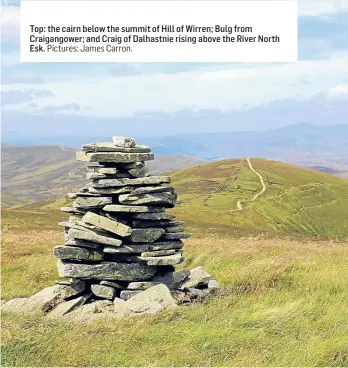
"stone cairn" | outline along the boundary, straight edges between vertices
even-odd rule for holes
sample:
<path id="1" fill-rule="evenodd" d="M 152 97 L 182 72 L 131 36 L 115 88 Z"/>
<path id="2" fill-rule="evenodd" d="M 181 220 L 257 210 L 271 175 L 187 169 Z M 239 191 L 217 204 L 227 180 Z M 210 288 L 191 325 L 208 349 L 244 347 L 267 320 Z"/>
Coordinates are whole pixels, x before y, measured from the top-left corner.
<path id="1" fill-rule="evenodd" d="M 183 222 L 178 220 L 172 215 L 165 212 L 166 208 L 173 208 L 177 200 L 177 195 L 173 187 L 169 186 L 171 180 L 169 176 L 160 176 L 150 175 L 144 161 L 153 160 L 154 156 L 149 147 L 137 145 L 134 139 L 129 137 L 112 137 L 113 142 L 84 144 L 83 151 L 76 153 L 76 160 L 86 162 L 88 183 L 76 193 L 69 193 L 69 197 L 74 200 L 72 207 L 63 207 L 61 210 L 70 214 L 69 221 L 58 224 L 65 228 L 65 244 L 54 247 L 54 254 L 58 259 L 58 269 L 61 280 L 56 280 L 56 285 L 45 289 L 24 301 L 19 300 L 17 309 L 34 310 L 38 308 L 54 317 L 75 316 L 100 312 L 120 316 L 131 316 L 156 313 L 162 309 L 203 299 L 210 294 L 214 294 L 218 288 L 216 280 L 200 266 L 191 270 L 185 269 L 176 273 L 174 266 L 183 262 L 183 240 L 191 235 L 184 232 Z"/>

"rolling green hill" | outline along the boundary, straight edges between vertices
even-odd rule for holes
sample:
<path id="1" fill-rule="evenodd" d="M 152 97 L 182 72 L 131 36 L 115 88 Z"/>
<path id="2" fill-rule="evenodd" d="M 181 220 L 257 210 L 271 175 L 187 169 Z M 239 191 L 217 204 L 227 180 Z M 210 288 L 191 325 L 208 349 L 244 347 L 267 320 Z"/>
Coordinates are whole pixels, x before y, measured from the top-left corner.
<path id="1" fill-rule="evenodd" d="M 85 176 L 85 164 L 76 161 L 75 154 L 76 150 L 72 148 L 55 145 L 18 147 L 6 145 L 2 145 L 2 194 L 1 203 L 2 207 L 6 207 L 20 205 L 42 201 L 48 201 L 54 198 L 61 197 L 70 191 L 75 190 L 80 187 L 86 181 Z M 188 156 L 178 155 L 171 156 L 159 156 L 153 161 L 149 162 L 148 166 L 153 173 L 157 173 L 169 170 L 174 170 L 187 167 L 191 167 L 205 162 L 204 160 Z"/>
<path id="2" fill-rule="evenodd" d="M 275 161 L 251 158 L 251 162 L 255 170 L 263 176 L 267 190 L 254 201 L 250 201 L 262 188 L 260 180 L 256 173 L 251 171 L 246 160 L 224 160 L 178 171 L 171 173 L 173 183 L 179 194 L 179 211 L 183 217 L 193 222 L 206 223 L 209 228 L 215 224 L 223 224 L 238 228 L 267 231 L 283 231 L 293 233 L 299 233 L 342 239 L 348 239 L 348 182 L 335 176 Z M 243 210 L 237 210 L 237 203 L 240 199 Z"/>

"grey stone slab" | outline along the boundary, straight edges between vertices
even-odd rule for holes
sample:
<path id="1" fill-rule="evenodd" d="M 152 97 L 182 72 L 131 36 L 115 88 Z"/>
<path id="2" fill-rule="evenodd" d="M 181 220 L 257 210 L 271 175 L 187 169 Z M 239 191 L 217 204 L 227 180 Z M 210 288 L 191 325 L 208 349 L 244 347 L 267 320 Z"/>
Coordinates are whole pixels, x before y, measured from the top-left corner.
<path id="1" fill-rule="evenodd" d="M 140 228 L 138 229 L 133 229 L 131 234 L 129 238 L 130 241 L 136 243 L 152 243 L 154 242 L 161 237 L 162 234 L 164 234 L 164 229 L 160 228 Z"/>
<path id="2" fill-rule="evenodd" d="M 139 178 L 146 177 L 150 175 L 150 172 L 148 168 L 144 167 L 140 168 L 129 169 L 128 172 L 131 176 L 132 177 Z"/>
<path id="3" fill-rule="evenodd" d="M 151 251 L 141 253 L 141 257 L 153 257 L 164 256 L 173 255 L 178 253 L 178 250 L 176 249 L 171 249 L 167 250 Z"/>
<path id="4" fill-rule="evenodd" d="M 136 145 L 136 142 L 134 138 L 130 137 L 122 136 L 113 136 L 112 139 L 112 141 L 115 146 L 128 148 L 137 146 Z"/>
<path id="5" fill-rule="evenodd" d="M 150 281 L 146 282 L 133 282 L 129 283 L 128 287 L 126 288 L 129 290 L 145 290 L 151 287 L 155 286 L 160 283 L 159 282 L 155 282 Z"/>
<path id="6" fill-rule="evenodd" d="M 119 202 L 126 205 L 153 205 L 169 207 L 174 207 L 176 203 L 177 197 L 176 193 L 165 192 L 160 193 L 136 194 L 133 193 L 129 194 L 121 194 L 119 197 Z"/>
<path id="7" fill-rule="evenodd" d="M 120 294 L 120 298 L 124 300 L 128 300 L 138 294 L 142 292 L 144 290 L 122 290 Z"/>
<path id="8" fill-rule="evenodd" d="M 92 212 L 88 212 L 83 216 L 83 221 L 96 226 L 107 231 L 114 233 L 122 237 L 126 237 L 131 235 L 132 233 L 132 228 L 119 222 L 115 221 L 103 216 L 98 215 Z"/>
<path id="9" fill-rule="evenodd" d="M 92 285 L 91 286 L 91 290 L 94 295 L 101 298 L 105 299 L 112 300 L 115 298 L 116 294 L 116 289 L 113 287 L 105 285 L 98 284 L 94 284 Z"/>
<path id="10" fill-rule="evenodd" d="M 86 279 L 106 280 L 127 281 L 146 281 L 152 278 L 156 272 L 157 268 L 138 263 L 127 263 L 105 262 L 97 264 L 86 264 L 66 263 L 58 260 L 58 269 L 60 277 L 72 277 Z"/>
<path id="11" fill-rule="evenodd" d="M 96 233 L 78 230 L 71 228 L 68 233 L 69 238 L 73 238 L 88 241 L 88 242 L 104 244 L 114 246 L 120 246 L 123 242 L 119 239 L 108 237 L 103 236 Z"/>
<path id="12" fill-rule="evenodd" d="M 101 252 L 97 250 L 90 249 L 77 247 L 65 246 L 55 246 L 53 252 L 55 257 L 56 257 L 63 260 L 81 260 L 92 261 L 94 262 L 103 260 L 104 254 Z"/>
<path id="13" fill-rule="evenodd" d="M 165 232 L 168 233 L 180 233 L 184 232 L 184 228 L 181 224 L 180 226 L 169 226 L 165 227 Z"/>
<path id="14" fill-rule="evenodd" d="M 124 163 L 153 160 L 155 155 L 151 153 L 136 153 L 114 152 L 100 152 L 92 153 L 80 152 L 76 152 L 76 158 L 78 161 L 93 162 L 105 162 Z"/>
<path id="15" fill-rule="evenodd" d="M 164 212 L 160 212 L 158 213 L 134 213 L 132 216 L 133 219 L 156 221 L 165 220 L 174 220 L 175 218 L 175 216 L 169 214 Z"/>
<path id="16" fill-rule="evenodd" d="M 183 233 L 164 233 L 162 236 L 163 239 L 168 240 L 185 239 L 190 238 L 191 236 L 191 234 Z"/>
<path id="17" fill-rule="evenodd" d="M 134 186 L 149 185 L 165 183 L 169 183 L 171 179 L 170 178 L 169 176 L 149 176 L 147 177 L 140 178 L 108 179 L 101 179 L 96 181 L 98 182 L 94 183 L 93 182 L 93 187 L 96 188 L 120 187 L 125 186 Z"/>
<path id="18" fill-rule="evenodd" d="M 174 193 L 175 191 L 176 190 L 172 187 L 166 186 L 146 186 L 148 187 L 144 187 L 134 188 L 134 193 L 137 194 L 158 193 L 167 192 Z"/>
<path id="19" fill-rule="evenodd" d="M 145 213 L 143 212 L 149 213 L 153 213 L 164 212 L 165 208 L 164 207 L 146 206 L 140 206 L 120 205 L 107 205 L 103 207 L 103 211 L 108 212 L 114 212 L 135 213 Z"/>
<path id="20" fill-rule="evenodd" d="M 101 249 L 103 246 L 103 244 L 91 242 L 73 238 L 69 238 L 69 236 L 64 243 L 64 245 L 68 246 L 72 246 L 85 248 L 96 249 Z"/>
<path id="21" fill-rule="evenodd" d="M 79 197 L 74 201 L 73 206 L 75 208 L 86 210 L 91 209 L 96 209 L 104 207 L 106 205 L 112 204 L 113 200 L 112 201 L 112 197 Z"/>
<path id="22" fill-rule="evenodd" d="M 90 187 L 89 190 L 90 193 L 102 195 L 114 195 L 133 192 L 133 188 L 128 186 L 124 186 L 126 187 L 108 188 L 98 188 Z"/>
<path id="23" fill-rule="evenodd" d="M 175 255 L 156 257 L 143 257 L 141 256 L 137 258 L 139 259 L 146 262 L 148 266 L 158 266 L 173 265 L 182 263 L 185 259 L 180 255 L 182 254 L 175 254 Z"/>

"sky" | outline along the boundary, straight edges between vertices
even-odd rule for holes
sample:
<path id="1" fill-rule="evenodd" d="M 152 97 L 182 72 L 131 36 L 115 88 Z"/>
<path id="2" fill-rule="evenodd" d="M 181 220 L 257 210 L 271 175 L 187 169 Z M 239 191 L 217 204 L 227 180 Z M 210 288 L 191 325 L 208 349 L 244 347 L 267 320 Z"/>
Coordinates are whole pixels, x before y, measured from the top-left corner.
<path id="1" fill-rule="evenodd" d="M 125 132 L 125 124 L 131 123 L 132 130 L 146 135 L 147 126 L 156 135 L 217 131 L 261 130 L 277 128 L 292 124 L 305 123 L 323 125 L 348 123 L 348 0 L 298 0 L 299 18 L 299 63 L 135 63 L 20 63 L 19 48 L 19 1 L 2 0 L 1 17 L 1 93 L 2 131 L 17 131 L 35 134 L 62 134 L 61 128 L 68 129 L 64 134 L 77 134 L 85 127 L 92 127 L 96 122 L 99 128 L 108 127 L 120 128 Z"/>

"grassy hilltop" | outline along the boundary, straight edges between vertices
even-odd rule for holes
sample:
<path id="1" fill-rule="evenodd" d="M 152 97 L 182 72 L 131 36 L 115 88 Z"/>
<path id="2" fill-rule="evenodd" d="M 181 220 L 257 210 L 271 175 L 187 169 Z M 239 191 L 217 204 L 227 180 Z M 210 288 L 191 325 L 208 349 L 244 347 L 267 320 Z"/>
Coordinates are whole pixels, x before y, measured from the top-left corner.
<path id="1" fill-rule="evenodd" d="M 348 182 L 335 176 L 275 161 L 251 158 L 252 167 L 263 176 L 266 187 L 266 191 L 254 201 L 250 201 L 262 188 L 260 180 L 256 174 L 250 170 L 246 160 L 224 160 L 170 173 L 174 185 L 178 191 L 180 204 L 178 208 L 183 217 L 210 226 L 215 224 L 226 225 L 250 232 L 257 230 L 307 234 L 331 238 L 348 239 Z M 243 211 L 237 211 L 237 200 L 242 200 Z"/>
<path id="2" fill-rule="evenodd" d="M 2 366 L 9 366 L 235 366 L 331 366 L 340 367 L 348 365 L 348 280 L 347 203 L 348 183 L 331 175 L 267 160 L 251 159 L 254 168 L 264 177 L 267 191 L 254 201 L 247 202 L 263 189 L 259 177 L 249 169 L 246 160 L 234 171 L 240 160 L 225 160 L 171 173 L 174 185 L 179 193 L 179 207 L 173 211 L 179 219 L 187 221 L 187 230 L 193 234 L 192 238 L 185 241 L 184 253 L 185 261 L 178 269 L 201 265 L 222 284 L 219 296 L 203 303 L 164 312 L 148 318 L 118 320 L 104 319 L 87 326 L 61 321 L 48 321 L 39 315 L 23 316 L 8 312 L 2 314 Z M 28 296 L 53 283 L 58 276 L 52 250 L 54 246 L 63 242 L 63 230 L 56 224 L 68 217 L 57 209 L 66 203 L 66 198 L 3 210 L 2 281 L 2 299 Z M 242 200 L 242 211 L 235 211 L 237 201 Z"/>

